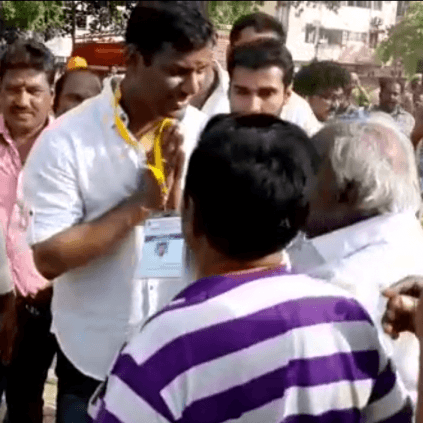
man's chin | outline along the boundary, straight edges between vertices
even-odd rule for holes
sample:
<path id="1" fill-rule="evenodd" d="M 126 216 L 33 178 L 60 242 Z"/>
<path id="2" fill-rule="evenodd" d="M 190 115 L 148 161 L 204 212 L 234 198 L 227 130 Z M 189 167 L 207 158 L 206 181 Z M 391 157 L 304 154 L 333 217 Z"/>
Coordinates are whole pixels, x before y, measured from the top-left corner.
<path id="1" fill-rule="evenodd" d="M 165 115 L 171 118 L 174 118 L 178 120 L 182 120 L 185 115 L 188 105 L 187 105 L 183 107 L 184 108 L 169 110 Z"/>

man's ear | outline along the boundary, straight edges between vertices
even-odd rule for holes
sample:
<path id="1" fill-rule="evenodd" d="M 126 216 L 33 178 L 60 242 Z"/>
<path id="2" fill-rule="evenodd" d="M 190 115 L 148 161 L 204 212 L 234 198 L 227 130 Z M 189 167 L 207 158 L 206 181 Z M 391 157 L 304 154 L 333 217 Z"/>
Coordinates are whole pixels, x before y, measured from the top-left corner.
<path id="1" fill-rule="evenodd" d="M 292 94 L 292 87 L 291 85 L 285 89 L 283 105 L 284 107 L 287 104 Z"/>
<path id="2" fill-rule="evenodd" d="M 139 53 L 134 45 L 126 45 L 124 51 L 124 60 L 127 68 L 132 66 L 136 67 L 139 61 L 139 60 L 143 61 L 143 58 L 141 54 L 139 54 Z"/>

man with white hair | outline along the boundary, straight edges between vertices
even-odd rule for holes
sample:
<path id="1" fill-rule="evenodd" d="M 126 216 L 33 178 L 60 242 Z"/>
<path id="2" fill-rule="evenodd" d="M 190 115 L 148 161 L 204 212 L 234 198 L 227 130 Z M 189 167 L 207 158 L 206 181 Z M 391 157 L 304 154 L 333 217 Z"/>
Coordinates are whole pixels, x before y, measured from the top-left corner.
<path id="1" fill-rule="evenodd" d="M 307 237 L 297 241 L 289 250 L 291 263 L 294 269 L 342 286 L 354 294 L 365 307 L 375 322 L 385 346 L 398 367 L 401 377 L 415 402 L 417 391 L 418 361 L 419 353 L 417 340 L 409 333 L 402 334 L 395 342 L 382 332 L 381 321 L 386 302 L 381 292 L 393 283 L 411 274 L 423 274 L 423 262 L 420 255 L 423 250 L 423 231 L 416 215 L 420 206 L 420 196 L 415 159 L 411 143 L 393 124 L 381 117 L 370 117 L 365 119 L 334 122 L 320 131 L 313 140 L 321 158 L 317 185 L 310 206 L 310 212 L 306 227 Z"/>

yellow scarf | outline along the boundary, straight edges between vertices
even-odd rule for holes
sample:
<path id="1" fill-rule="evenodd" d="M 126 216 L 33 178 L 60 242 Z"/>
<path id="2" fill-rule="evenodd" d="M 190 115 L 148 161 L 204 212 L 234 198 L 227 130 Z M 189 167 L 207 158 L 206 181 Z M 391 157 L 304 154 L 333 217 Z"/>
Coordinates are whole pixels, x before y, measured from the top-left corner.
<path id="1" fill-rule="evenodd" d="M 152 130 L 147 132 L 147 134 L 143 135 L 139 141 L 130 132 L 120 117 L 118 111 L 118 106 L 122 96 L 120 88 L 117 88 L 115 93 L 114 102 L 114 117 L 117 130 L 126 143 L 137 149 L 142 146 L 146 149 L 146 145 L 151 145 L 151 137 L 154 136 L 153 146 L 154 160 L 154 165 L 147 162 L 147 167 L 151 170 L 158 183 L 161 187 L 164 194 L 166 194 L 168 190 L 166 183 L 163 163 L 162 154 L 162 148 L 161 143 L 164 130 L 173 124 L 173 120 L 169 118 L 165 118 L 159 122 L 155 126 Z"/>

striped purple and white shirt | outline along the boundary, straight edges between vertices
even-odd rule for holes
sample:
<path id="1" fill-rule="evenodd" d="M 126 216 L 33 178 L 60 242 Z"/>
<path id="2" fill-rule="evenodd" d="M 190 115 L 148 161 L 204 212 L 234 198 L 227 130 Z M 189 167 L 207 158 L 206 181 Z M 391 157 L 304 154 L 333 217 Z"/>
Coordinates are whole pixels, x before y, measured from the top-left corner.
<path id="1" fill-rule="evenodd" d="M 95 422 L 107 423 L 172 422 L 212 423 L 223 422 L 255 423 L 334 422 L 410 422 L 412 411 L 404 388 L 380 344 L 373 323 L 362 307 L 344 291 L 326 283 L 301 275 L 290 275 L 282 268 L 239 275 L 221 276 L 200 279 L 182 292 L 163 310 L 150 319 L 139 334 L 122 350 L 105 385 L 91 401 L 90 412 Z"/>

